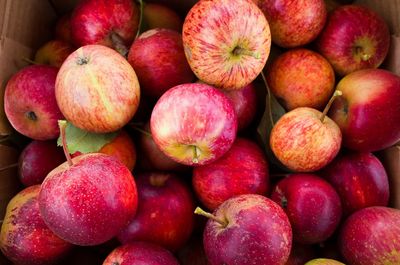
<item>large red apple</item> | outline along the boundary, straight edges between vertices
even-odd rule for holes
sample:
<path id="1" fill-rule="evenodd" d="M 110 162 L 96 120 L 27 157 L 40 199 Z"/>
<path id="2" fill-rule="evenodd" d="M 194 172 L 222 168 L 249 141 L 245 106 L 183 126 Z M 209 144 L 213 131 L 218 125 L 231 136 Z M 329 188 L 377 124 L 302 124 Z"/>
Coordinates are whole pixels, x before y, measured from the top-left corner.
<path id="1" fill-rule="evenodd" d="M 172 251 L 175 251 L 182 247 L 189 238 L 192 232 L 194 223 L 194 201 L 189 187 L 175 175 L 168 173 L 143 173 L 136 176 L 139 204 L 137 214 L 130 221 L 129 225 L 124 228 L 118 236 L 119 241 L 123 244 L 141 240 L 158 244 Z"/>
<path id="2" fill-rule="evenodd" d="M 210 217 L 204 231 L 203 239 L 206 255 L 211 265 L 230 264 L 244 265 L 253 264 L 265 265 L 269 264 L 284 265 L 288 259 L 292 244 L 292 230 L 288 218 L 280 206 L 264 196 L 252 194 L 240 195 L 227 200 L 216 209 L 213 214 L 205 214 Z"/>
<path id="3" fill-rule="evenodd" d="M 190 165 L 200 165 L 212 162 L 220 157 L 229 150 L 236 137 L 237 127 L 237 117 L 232 103 L 228 97 L 216 88 L 203 84 L 194 83 L 179 85 L 169 90 L 159 99 L 154 108 L 151 115 L 150 124 L 152 136 L 159 149 L 174 160 L 183 164 Z"/>
<path id="4" fill-rule="evenodd" d="M 54 66 L 59 68 L 65 60 L 75 49 L 71 45 L 66 42 L 59 40 L 51 40 L 40 47 L 36 52 L 34 59 L 35 63 L 49 65 Z"/>
<path id="5" fill-rule="evenodd" d="M 58 138 L 59 130 L 57 121 L 64 118 L 57 103 L 55 95 L 55 85 L 58 68 L 49 66 L 32 65 L 24 68 L 11 77 L 6 86 L 4 98 L 4 107 L 5 113 L 12 126 L 20 133 L 35 140 L 46 140 Z"/>
<path id="6" fill-rule="evenodd" d="M 362 209 L 352 214 L 346 221 L 340 231 L 339 243 L 340 249 L 348 264 L 353 265 L 375 265 L 400 264 L 400 242 L 399 238 L 400 232 L 400 210 L 396 209 L 378 206 L 375 206 Z"/>
<path id="7" fill-rule="evenodd" d="M 159 98 L 164 92 L 173 87 L 180 84 L 193 82 L 194 76 L 187 61 L 184 53 L 181 34 L 173 30 L 160 28 L 150 30 L 143 33 L 135 40 L 130 48 L 128 56 L 128 60 L 134 69 L 138 77 L 142 93 L 155 98 Z"/>
<path id="8" fill-rule="evenodd" d="M 388 27 L 384 20 L 377 15 L 374 11 L 359 5 L 346 5 L 337 8 L 329 16 L 326 26 L 317 40 L 317 49 L 332 65 L 335 71 L 340 75 L 345 75 L 360 69 L 373 68 L 377 68 L 383 61 L 388 53 L 390 41 L 390 35 Z"/>
<path id="9" fill-rule="evenodd" d="M 192 181 L 193 187 L 200 201 L 210 210 L 214 210 L 226 200 L 237 195 L 244 194 L 259 194 L 263 195 L 267 193 L 269 186 L 269 181 L 268 162 L 261 148 L 251 141 L 243 138 L 237 138 L 228 152 L 219 159 L 206 165 L 198 166 L 193 169 L 193 176 Z"/>
<path id="10" fill-rule="evenodd" d="M 376 151 L 391 146 L 400 140 L 400 77 L 388 71 L 380 69 L 365 69 L 350 74 L 344 77 L 337 85 L 337 89 L 344 94 L 333 103 L 329 116 L 337 123 L 341 130 L 343 135 L 343 145 L 350 149 L 368 152 Z"/>
<path id="11" fill-rule="evenodd" d="M 63 257 L 72 248 L 72 244 L 68 243 L 57 236 L 48 228 L 40 215 L 38 201 L 38 196 L 40 189 L 40 185 L 36 185 L 27 188 L 15 195 L 7 205 L 7 211 L 1 226 L 0 239 L 0 248 L 6 257 L 16 264 L 25 265 L 32 265 L 51 264 Z"/>
<path id="12" fill-rule="evenodd" d="M 135 113 L 139 104 L 140 96 L 139 84 L 135 73 L 128 61 L 115 51 L 104 46 L 98 45 L 88 45 L 80 48 L 71 54 L 62 65 L 57 76 L 55 94 L 59 106 L 66 119 L 76 126 L 86 131 L 100 133 L 116 131 L 128 123 Z"/>
<path id="13" fill-rule="evenodd" d="M 291 48 L 307 44 L 314 40 L 322 30 L 325 24 L 327 12 L 324 0 L 278 0 L 253 0 L 261 9 L 265 15 L 271 27 L 272 41 L 279 46 L 287 48 Z"/>
<path id="14" fill-rule="evenodd" d="M 342 155 L 337 158 L 321 171 L 321 176 L 328 180 L 336 190 L 341 198 L 343 211 L 346 216 L 360 209 L 372 206 L 387 206 L 389 199 L 389 188 L 388 177 L 382 163 L 371 153 L 350 152 Z"/>
<path id="15" fill-rule="evenodd" d="M 182 35 L 185 49 L 185 53 L 190 66 L 198 78 L 206 83 L 228 90 L 233 89 L 239 89 L 251 83 L 261 72 L 266 62 L 269 55 L 271 42 L 270 31 L 268 23 L 260 9 L 250 0 L 216 0 L 214 1 L 200 1 L 194 5 L 187 15 L 184 22 Z"/>

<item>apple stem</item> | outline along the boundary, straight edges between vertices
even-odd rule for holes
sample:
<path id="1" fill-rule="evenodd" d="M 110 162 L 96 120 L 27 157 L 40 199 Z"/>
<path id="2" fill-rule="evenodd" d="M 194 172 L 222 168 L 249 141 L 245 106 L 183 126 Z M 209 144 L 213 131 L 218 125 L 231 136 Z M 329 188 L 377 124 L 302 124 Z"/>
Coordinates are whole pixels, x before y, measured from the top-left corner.
<path id="1" fill-rule="evenodd" d="M 23 57 L 22 60 L 30 64 L 37 65 L 41 65 L 37 62 L 35 62 L 35 61 L 25 57 Z"/>
<path id="2" fill-rule="evenodd" d="M 127 47 L 124 42 L 124 41 L 117 33 L 113 32 L 112 32 L 110 36 L 113 46 L 117 52 L 119 52 L 122 56 L 126 58 L 128 54 L 129 51 Z"/>
<path id="3" fill-rule="evenodd" d="M 368 61 L 371 57 L 371 55 L 367 53 L 365 53 L 362 47 L 358 46 L 355 49 L 356 54 L 360 55 L 360 57 L 362 61 Z"/>
<path id="4" fill-rule="evenodd" d="M 331 106 L 336 98 L 342 95 L 342 92 L 339 90 L 335 90 L 335 91 L 329 101 L 324 109 L 320 119 L 322 123 L 323 123 L 326 116 Z"/>
<path id="5" fill-rule="evenodd" d="M 193 212 L 196 214 L 201 215 L 208 218 L 213 220 L 217 222 L 223 226 L 223 227 L 227 227 L 228 223 L 227 221 L 223 220 L 222 220 L 218 218 L 214 215 L 205 211 L 199 207 L 196 207 L 195 211 Z"/>
<path id="6" fill-rule="evenodd" d="M 143 22 L 144 5 L 144 4 L 143 0 L 138 0 L 140 9 L 140 14 L 139 19 L 138 28 L 135 38 L 136 39 L 140 36 L 142 24 Z"/>
<path id="7" fill-rule="evenodd" d="M 62 141 L 63 150 L 67 160 L 69 166 L 73 166 L 73 164 L 68 148 L 66 140 L 66 130 L 67 122 L 64 120 L 59 120 L 58 123 L 60 131 L 60 134 Z"/>
<path id="8" fill-rule="evenodd" d="M 254 52 L 243 48 L 239 46 L 237 46 L 233 49 L 232 54 L 236 56 L 241 55 L 245 55 L 253 57 L 256 59 L 260 59 L 261 56 L 260 55 L 258 52 Z"/>
<path id="9" fill-rule="evenodd" d="M 5 170 L 13 168 L 18 167 L 18 163 L 13 163 L 15 164 L 11 164 L 0 168 L 0 172 L 5 171 Z"/>
<path id="10" fill-rule="evenodd" d="M 271 91 L 269 87 L 265 76 L 262 70 L 261 73 L 260 73 L 263 80 L 265 86 L 267 90 L 268 97 L 268 101 L 269 115 L 270 121 L 273 128 L 275 124 L 272 114 L 272 106 L 271 101 L 272 103 L 271 95 Z"/>
<path id="11" fill-rule="evenodd" d="M 197 146 L 193 145 L 192 144 L 193 150 L 193 157 L 192 162 L 196 164 L 200 161 L 198 159 L 199 157 L 199 150 Z"/>

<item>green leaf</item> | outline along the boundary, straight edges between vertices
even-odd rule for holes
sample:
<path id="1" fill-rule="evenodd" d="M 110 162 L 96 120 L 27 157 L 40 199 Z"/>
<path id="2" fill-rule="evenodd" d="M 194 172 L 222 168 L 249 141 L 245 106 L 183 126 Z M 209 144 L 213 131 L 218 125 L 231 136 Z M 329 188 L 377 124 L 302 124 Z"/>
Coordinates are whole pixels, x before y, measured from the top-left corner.
<path id="1" fill-rule="evenodd" d="M 78 151 L 82 153 L 88 153 L 97 152 L 105 145 L 113 140 L 117 136 L 118 132 L 102 134 L 91 133 L 78 128 L 73 125 L 69 122 L 67 122 L 66 133 L 66 140 L 68 149 L 70 154 L 73 154 Z M 58 146 L 62 146 L 62 140 L 60 136 L 57 141 Z"/>

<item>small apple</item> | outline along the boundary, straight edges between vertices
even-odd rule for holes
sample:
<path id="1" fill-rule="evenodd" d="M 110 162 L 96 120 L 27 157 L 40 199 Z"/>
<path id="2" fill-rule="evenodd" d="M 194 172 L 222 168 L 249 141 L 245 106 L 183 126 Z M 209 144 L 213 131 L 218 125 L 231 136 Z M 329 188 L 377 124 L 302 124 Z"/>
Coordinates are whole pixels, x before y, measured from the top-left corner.
<path id="1" fill-rule="evenodd" d="M 69 44 L 63 41 L 59 40 L 51 40 L 40 47 L 36 52 L 34 59 L 35 63 L 48 65 L 56 67 L 60 67 L 65 60 L 75 49 Z"/>
<path id="2" fill-rule="evenodd" d="M 57 138 L 59 134 L 59 129 L 57 123 L 58 119 L 63 119 L 63 116 L 57 103 L 55 95 L 55 84 L 58 69 L 56 67 L 40 65 L 32 65 L 24 68 L 11 77 L 6 86 L 4 98 L 4 107 L 5 113 L 9 121 L 16 131 L 30 138 L 37 140 L 48 140 Z"/>
<path id="3" fill-rule="evenodd" d="M 137 109 L 140 98 L 140 93 L 139 84 L 135 72 L 127 60 L 115 51 L 107 47 L 99 45 L 88 45 L 80 48 L 73 52 L 64 62 L 57 75 L 55 93 L 58 105 L 67 120 L 77 127 L 88 132 L 101 133 L 112 132 L 121 128 L 130 121 Z"/>
<path id="4" fill-rule="evenodd" d="M 242 265 L 255 264 L 269 264 L 284 265 L 288 259 L 292 244 L 292 231 L 288 218 L 280 206 L 271 200 L 263 196 L 254 194 L 247 194 L 234 197 L 227 200 L 216 209 L 213 214 L 206 213 L 197 208 L 196 213 L 204 215 L 209 218 L 203 234 L 203 241 L 206 255 L 211 265 L 230 264 L 238 264 Z"/>
<path id="5" fill-rule="evenodd" d="M 147 29 L 164 28 L 174 30 L 178 32 L 182 32 L 182 25 L 183 23 L 179 15 L 172 9 L 166 6 L 160 4 L 152 3 L 145 3 L 143 10 L 143 23 L 145 24 L 145 28 Z"/>
<path id="6" fill-rule="evenodd" d="M 141 240 L 158 244 L 172 251 L 176 251 L 184 245 L 189 238 L 192 232 L 194 223 L 194 201 L 189 187 L 175 175 L 170 173 L 143 173 L 136 176 L 139 203 L 137 213 L 130 221 L 129 225 L 124 228 L 118 236 L 119 241 L 124 244 Z"/>
<path id="7" fill-rule="evenodd" d="M 361 69 L 372 68 L 377 68 L 384 60 L 389 50 L 390 40 L 390 33 L 386 22 L 373 11 L 364 6 L 358 5 L 347 5 L 339 7 L 332 12 L 327 20 L 327 24 L 316 42 L 318 52 L 330 62 L 337 73 L 342 76 Z"/>
<path id="8" fill-rule="evenodd" d="M 202 165 L 216 160 L 229 150 L 235 140 L 237 131 L 237 117 L 232 103 L 227 96 L 217 89 L 211 86 L 204 84 L 193 83 L 189 84 L 184 84 L 173 87 L 163 94 L 156 104 L 152 112 L 150 122 L 151 134 L 158 148 L 165 154 L 176 161 L 183 164 L 190 165 Z"/>
<path id="9" fill-rule="evenodd" d="M 327 60 L 316 52 L 302 48 L 289 50 L 281 55 L 270 65 L 267 80 L 271 91 L 280 102 L 286 110 L 290 111 L 298 107 L 308 107 L 321 110 L 326 105 L 334 91 L 335 85 L 335 74 L 332 67 Z"/>
<path id="10" fill-rule="evenodd" d="M 206 165 L 198 166 L 193 169 L 193 174 L 192 183 L 198 199 L 210 210 L 214 210 L 226 200 L 240 194 L 258 194 L 265 195 L 269 187 L 269 181 L 268 162 L 261 148 L 251 141 L 243 138 L 237 138 L 230 149 L 222 157 L 215 161 Z"/>
<path id="11" fill-rule="evenodd" d="M 195 4 L 188 13 L 184 21 L 182 34 L 185 53 L 190 66 L 197 77 L 206 83 L 226 90 L 239 89 L 251 83 L 261 72 L 266 62 L 270 52 L 271 40 L 269 25 L 264 15 L 258 7 L 250 0 L 216 0 L 214 1 L 200 1 Z"/>
<path id="12" fill-rule="evenodd" d="M 150 97 L 159 98 L 164 92 L 173 87 L 180 84 L 193 82 L 194 75 L 189 66 L 184 53 L 181 34 L 173 30 L 159 28 L 146 31 L 135 40 L 130 48 L 128 56 L 128 62 L 132 65 L 139 80 L 142 92 Z"/>
<path id="13" fill-rule="evenodd" d="M 349 264 L 375 265 L 396 264 L 400 264 L 400 242 L 399 238 L 400 232 L 400 210 L 381 206 L 374 206 L 359 210 L 351 215 L 345 222 L 340 230 L 339 243 L 341 253 Z"/>
<path id="14" fill-rule="evenodd" d="M 56 141 L 40 141 L 34 140 L 27 145 L 20 154 L 18 164 L 18 171 L 21 182 L 26 186 L 30 186 L 38 184 L 41 184 L 49 172 L 61 164 L 66 161 L 62 148 L 57 147 Z"/>
<path id="15" fill-rule="evenodd" d="M 299 0 L 295 1 L 289 0 L 282 0 L 278 1 L 274 0 L 252 0 L 258 5 L 265 15 L 270 25 L 271 29 L 272 41 L 279 46 L 287 48 L 302 46 L 309 43 L 315 39 L 323 29 L 327 16 L 327 12 L 324 0 Z"/>
<path id="16" fill-rule="evenodd" d="M 315 259 L 311 260 L 304 264 L 305 265 L 345 265 L 345 264 L 336 260 L 323 258 L 317 258 L 319 259 Z"/>
<path id="17" fill-rule="evenodd" d="M 56 39 L 66 42 L 72 45 L 73 42 L 71 34 L 71 23 L 70 25 L 71 14 L 66 14 L 62 16 L 57 20 L 55 28 L 55 35 Z"/>
<path id="18" fill-rule="evenodd" d="M 293 231 L 293 241 L 303 244 L 313 244 L 322 242 L 329 238 L 335 231 L 341 221 L 342 211 L 340 199 L 336 191 L 328 182 L 314 174 L 292 174 L 278 182 L 271 195 L 271 199 L 282 206 L 289 218 Z"/>
<path id="19" fill-rule="evenodd" d="M 72 247 L 72 244 L 68 243 L 57 236 L 48 228 L 40 215 L 38 201 L 38 196 L 40 189 L 40 185 L 34 185 L 23 190 L 13 197 L 8 204 L 6 214 L 2 223 L 0 235 L 0 248 L 6 257 L 16 264 L 22 265 L 51 264 L 65 256 Z"/>
<path id="20" fill-rule="evenodd" d="M 357 71 L 346 76 L 338 83 L 337 88 L 344 94 L 334 102 L 329 115 L 339 126 L 343 135 L 343 146 L 356 151 L 372 152 L 386 148 L 394 144 L 400 140 L 400 77 L 386 70 L 378 69 L 367 69 Z"/>

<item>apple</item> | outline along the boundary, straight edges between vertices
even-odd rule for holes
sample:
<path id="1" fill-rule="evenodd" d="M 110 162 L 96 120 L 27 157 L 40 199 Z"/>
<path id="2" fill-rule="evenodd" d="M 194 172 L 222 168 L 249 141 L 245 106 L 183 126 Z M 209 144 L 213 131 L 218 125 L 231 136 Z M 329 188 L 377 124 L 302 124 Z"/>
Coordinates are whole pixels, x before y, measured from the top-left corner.
<path id="1" fill-rule="evenodd" d="M 194 76 L 187 61 L 184 53 L 181 34 L 173 30 L 159 28 L 146 31 L 135 40 L 130 48 L 128 56 L 128 62 L 132 65 L 139 80 L 142 92 L 150 97 L 159 98 L 164 92 L 173 87 L 180 84 L 193 82 Z"/>
<path id="2" fill-rule="evenodd" d="M 345 264 L 336 260 L 323 258 L 317 258 L 319 259 L 315 259 L 311 260 L 304 264 L 305 265 L 345 265 Z"/>
<path id="3" fill-rule="evenodd" d="M 339 196 L 333 187 L 328 182 L 314 174 L 292 174 L 287 177 L 279 181 L 275 187 L 271 195 L 271 199 L 282 206 L 289 218 L 293 231 L 293 241 L 303 244 L 313 244 L 322 242 L 329 238 L 335 231 L 341 220 L 342 213 L 341 202 Z"/>
<path id="4" fill-rule="evenodd" d="M 16 131 L 30 138 L 37 140 L 48 140 L 57 138 L 59 134 L 59 129 L 57 123 L 58 119 L 63 119 L 63 116 L 57 103 L 55 95 L 55 84 L 58 69 L 56 67 L 40 65 L 31 65 L 22 69 L 13 75 L 6 85 L 4 97 L 4 107 L 5 113 L 9 121 Z"/>
<path id="5" fill-rule="evenodd" d="M 123 245 L 117 248 L 110 253 L 107 257 L 103 263 L 103 265 L 143 265 L 179 265 L 179 264 L 175 257 L 167 250 L 155 244 L 147 242 L 134 242 L 129 244 Z"/>
<path id="6" fill-rule="evenodd" d="M 389 50 L 390 40 L 390 33 L 386 22 L 373 11 L 364 6 L 356 5 L 346 5 L 336 8 L 330 15 L 327 21 L 327 24 L 316 42 L 316 46 L 319 53 L 327 59 L 332 65 L 334 69 L 338 74 L 343 76 L 357 70 L 369 68 L 376 68 L 381 65 Z"/>
<path id="7" fill-rule="evenodd" d="M 286 48 L 291 48 L 306 45 L 315 39 L 323 29 L 327 16 L 326 6 L 324 0 L 303 0 L 299 1 L 285 0 L 275 1 L 277 0 L 252 0 L 258 5 L 265 15 L 270 25 L 272 38 L 272 41 L 279 46 Z"/>
<path id="8" fill-rule="evenodd" d="M 58 105 L 67 120 L 77 127 L 83 130 L 96 133 L 103 133 L 116 131 L 128 123 L 135 113 L 139 104 L 140 96 L 139 84 L 135 72 L 127 60 L 115 51 L 107 47 L 99 45 L 88 45 L 80 48 L 73 52 L 64 62 L 57 75 L 55 93 Z"/>
<path id="9" fill-rule="evenodd" d="M 237 117 L 232 103 L 227 96 L 217 89 L 211 86 L 204 84 L 193 83 L 178 85 L 168 90 L 158 101 L 153 109 L 150 120 L 151 134 L 158 148 L 166 155 L 178 162 L 187 165 L 201 165 L 212 162 L 219 158 L 230 149 L 236 137 L 237 129 Z"/>
<path id="10" fill-rule="evenodd" d="M 195 212 L 207 216 L 209 219 L 204 230 L 203 239 L 204 248 L 208 259 L 211 265 L 228 264 L 238 264 L 242 265 L 253 264 L 269 264 L 284 265 L 288 259 L 292 244 L 292 231 L 288 218 L 280 206 L 271 200 L 261 195 L 253 194 L 245 194 L 236 196 L 227 200 L 216 209 L 213 214 L 206 213 L 197 208 Z"/>
<path id="11" fill-rule="evenodd" d="M 226 90 L 239 89 L 251 83 L 261 72 L 266 62 L 270 52 L 271 40 L 269 25 L 265 17 L 259 8 L 250 0 L 217 0 L 213 1 L 200 1 L 195 4 L 188 13 L 184 21 L 182 35 L 185 52 L 188 61 L 191 68 L 197 77 L 206 83 Z"/>
<path id="12" fill-rule="evenodd" d="M 272 64 L 269 68 L 269 73 L 267 77 L 268 84 L 273 94 L 288 111 L 292 110 L 298 107 L 308 107 L 317 109 L 321 109 L 326 105 L 334 90 L 335 86 L 335 74 L 332 67 L 326 59 L 314 51 L 302 48 L 298 48 L 287 51 L 274 60 Z"/>
<path id="13" fill-rule="evenodd" d="M 18 171 L 19 177 L 22 183 L 26 186 L 30 186 L 38 184 L 41 184 L 49 172 L 61 164 L 66 161 L 62 148 L 57 147 L 56 141 L 40 141 L 34 140 L 25 146 L 19 157 L 18 164 Z"/>
<path id="14" fill-rule="evenodd" d="M 300 244 L 293 242 L 292 248 L 290 254 L 290 255 L 285 265 L 303 265 L 308 261 L 314 258 L 316 255 L 313 245 L 308 245 Z"/>
<path id="15" fill-rule="evenodd" d="M 298 172 L 312 172 L 321 169 L 333 160 L 340 150 L 342 137 L 341 132 L 338 126 L 335 122 L 325 115 L 328 110 L 330 105 L 336 97 L 340 95 L 340 91 L 335 91 L 334 95 L 326 107 L 323 113 L 315 109 L 307 107 L 299 107 L 283 115 L 273 127 L 270 136 L 270 143 L 271 149 L 278 160 L 290 170 Z"/>
<path id="16" fill-rule="evenodd" d="M 98 44 L 113 48 L 125 56 L 127 52 L 127 48 L 133 41 L 138 29 L 139 19 L 139 9 L 133 0 L 108 0 L 106 1 L 92 0 L 79 1 L 78 7 L 76 6 L 71 16 L 70 24 L 71 26 L 71 35 L 74 42 L 77 47 L 93 44 Z"/>
<path id="17" fill-rule="evenodd" d="M 71 13 L 70 15 L 69 13 L 62 16 L 57 20 L 55 28 L 55 35 L 56 39 L 66 42 L 72 45 L 74 43 L 73 42 L 71 34 L 71 26 L 70 22 L 71 18 Z"/>
<path id="18" fill-rule="evenodd" d="M 327 181 L 331 183 L 338 193 L 341 199 L 344 215 L 348 216 L 349 215 L 357 210 L 371 206 L 387 206 L 389 201 L 389 183 L 387 174 L 381 162 L 372 153 L 354 152 L 349 152 L 338 157 L 322 170 L 321 174 Z"/>
<path id="19" fill-rule="evenodd" d="M 21 191 L 10 200 L 7 207 L 7 211 L 1 227 L 0 238 L 0 248 L 6 257 L 16 264 L 23 265 L 50 264 L 66 255 L 72 247 L 72 245 L 58 237 L 48 228 L 40 215 L 38 201 L 38 196 L 40 189 L 40 185 L 34 185 Z"/>
<path id="20" fill-rule="evenodd" d="M 130 221 L 129 225 L 122 230 L 117 237 L 122 244 L 141 240 L 158 244 L 172 251 L 176 251 L 184 245 L 189 238 L 192 232 L 194 223 L 194 204 L 193 197 L 189 188 L 186 184 L 175 175 L 171 173 L 159 173 L 154 172 L 138 174 L 135 178 L 137 185 L 139 205 L 137 213 Z"/>
<path id="21" fill-rule="evenodd" d="M 42 64 L 54 66 L 59 68 L 65 60 L 75 49 L 71 45 L 66 42 L 59 40 L 51 40 L 40 47 L 36 52 L 34 60 L 36 64 Z"/>
<path id="22" fill-rule="evenodd" d="M 359 210 L 350 216 L 343 225 L 340 231 L 339 243 L 340 249 L 348 264 L 376 265 L 393 264 L 400 264 L 400 243 L 399 239 L 400 231 L 400 210 L 381 206 L 374 206 Z"/>
<path id="23" fill-rule="evenodd" d="M 261 148 L 251 141 L 244 138 L 237 138 L 230 149 L 219 159 L 206 165 L 198 166 L 193 169 L 193 176 L 192 180 L 193 188 L 196 193 L 198 199 L 210 210 L 214 210 L 226 200 L 237 195 L 244 194 L 258 194 L 265 195 L 269 187 L 269 181 L 268 162 Z"/>
<path id="24" fill-rule="evenodd" d="M 152 3 L 145 3 L 143 10 L 143 22 L 146 29 L 164 28 L 174 30 L 181 33 L 183 23 L 179 15 L 172 9 L 166 6 L 160 4 Z"/>
<path id="25" fill-rule="evenodd" d="M 380 69 L 365 69 L 357 71 L 346 76 L 338 83 L 337 88 L 344 94 L 332 106 L 329 116 L 337 123 L 341 130 L 343 135 L 343 145 L 348 148 L 354 150 L 367 152 L 371 152 L 387 148 L 400 140 L 400 100 L 400 77 L 388 71 Z"/>

